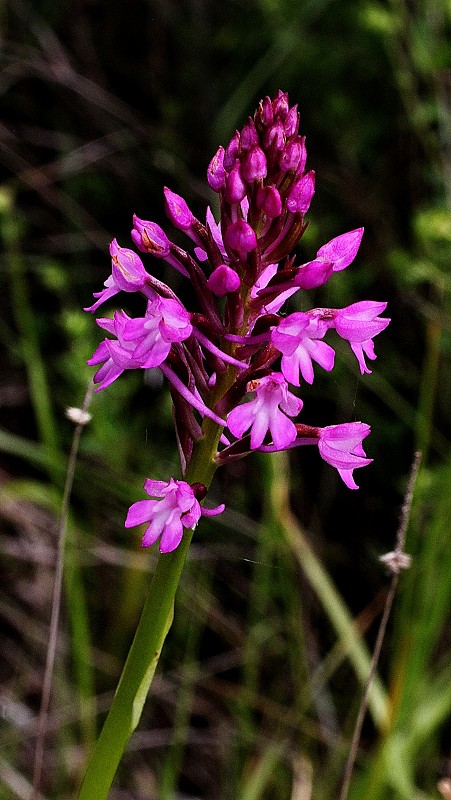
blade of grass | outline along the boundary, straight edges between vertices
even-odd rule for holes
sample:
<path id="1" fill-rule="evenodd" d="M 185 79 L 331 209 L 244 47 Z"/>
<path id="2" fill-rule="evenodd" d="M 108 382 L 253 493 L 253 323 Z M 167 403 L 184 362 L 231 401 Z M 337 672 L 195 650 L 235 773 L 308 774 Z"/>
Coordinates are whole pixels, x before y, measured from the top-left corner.
<path id="1" fill-rule="evenodd" d="M 194 701 L 195 688 L 200 669 L 198 659 L 199 646 L 209 608 L 201 605 L 194 609 L 187 627 L 185 618 L 184 625 L 186 640 L 186 649 L 183 661 L 181 679 L 177 701 L 171 742 L 169 752 L 163 767 L 161 779 L 159 785 L 159 799 L 164 800 L 172 800 L 176 795 L 178 780 L 182 767 L 184 751 L 188 737 L 191 713 Z M 208 597 L 210 592 L 212 576 L 208 571 L 204 571 L 198 575 L 196 582 L 196 591 L 203 597 Z M 173 635 L 177 636 L 177 630 Z"/>
<path id="2" fill-rule="evenodd" d="M 289 503 L 289 487 L 286 479 L 287 469 L 287 452 L 278 452 L 271 455 L 273 478 L 270 488 L 270 501 L 285 537 L 297 558 L 300 566 L 318 597 L 337 636 L 342 642 L 351 664 L 360 682 L 363 686 L 371 670 L 371 657 L 344 602 L 322 564 L 315 554 L 299 524 L 292 512 Z M 389 711 L 386 692 L 377 675 L 372 684 L 369 697 L 369 707 L 376 726 L 382 729 L 387 724 Z"/>
<path id="3" fill-rule="evenodd" d="M 268 747 L 258 761 L 250 776 L 246 780 L 240 792 L 240 800 L 258 800 L 263 797 L 272 776 L 277 765 L 281 760 L 286 745 L 283 743 L 277 743 Z"/>
<path id="4" fill-rule="evenodd" d="M 10 277 L 10 288 L 16 323 L 20 338 L 20 344 L 25 365 L 33 408 L 40 438 L 50 456 L 49 471 L 52 481 L 58 486 L 59 473 L 53 469 L 52 463 L 58 454 L 58 436 L 47 378 L 38 338 L 35 316 L 30 301 L 24 261 L 20 251 L 20 240 L 21 234 L 20 225 L 14 210 L 14 194 L 3 191 L 0 200 L 0 231 L 5 247 L 5 257 L 9 265 Z"/>

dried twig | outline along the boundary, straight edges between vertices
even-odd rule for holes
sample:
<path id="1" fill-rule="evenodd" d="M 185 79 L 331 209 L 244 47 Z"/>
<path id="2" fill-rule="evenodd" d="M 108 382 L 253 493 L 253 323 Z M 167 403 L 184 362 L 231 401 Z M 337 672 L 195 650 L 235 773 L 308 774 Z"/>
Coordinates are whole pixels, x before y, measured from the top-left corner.
<path id="1" fill-rule="evenodd" d="M 377 667 L 389 617 L 399 581 L 399 574 L 401 570 L 410 567 L 411 557 L 403 552 L 416 480 L 421 462 L 421 453 L 416 451 L 414 458 L 402 508 L 400 524 L 397 533 L 395 550 L 382 556 L 380 560 L 385 564 L 392 576 L 377 637 L 371 664 L 357 718 L 344 774 L 339 800 L 346 800 L 348 793 L 359 745 L 363 724 L 367 709 L 370 689 Z"/>
<path id="2" fill-rule="evenodd" d="M 31 800 L 38 800 L 40 796 L 40 788 L 43 764 L 44 749 L 56 651 L 57 644 L 62 587 L 64 560 L 69 504 L 72 489 L 81 433 L 90 418 L 88 410 L 92 397 L 92 386 L 90 382 L 80 409 L 68 409 L 68 417 L 76 423 L 69 460 L 63 498 L 58 535 L 58 548 L 53 591 L 49 638 L 38 724 L 33 773 L 33 792 Z"/>

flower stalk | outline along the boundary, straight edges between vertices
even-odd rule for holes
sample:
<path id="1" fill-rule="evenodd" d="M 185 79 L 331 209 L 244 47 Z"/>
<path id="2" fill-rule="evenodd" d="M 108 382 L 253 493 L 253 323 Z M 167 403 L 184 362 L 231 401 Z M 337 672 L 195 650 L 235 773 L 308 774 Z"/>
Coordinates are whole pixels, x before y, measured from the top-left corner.
<path id="1" fill-rule="evenodd" d="M 193 534 L 192 530 L 186 530 L 178 547 L 169 553 L 160 553 L 139 623 L 108 714 L 88 765 L 77 800 L 106 800 L 116 772 L 130 738 L 139 723 L 143 708 L 159 659 L 164 642 L 172 624 L 175 596 Z M 216 468 L 212 457 L 216 451 L 220 427 L 206 419 L 205 426 L 208 430 L 199 444 L 198 452 L 194 453 L 186 477 L 191 483 L 202 483 L 208 488 Z"/>

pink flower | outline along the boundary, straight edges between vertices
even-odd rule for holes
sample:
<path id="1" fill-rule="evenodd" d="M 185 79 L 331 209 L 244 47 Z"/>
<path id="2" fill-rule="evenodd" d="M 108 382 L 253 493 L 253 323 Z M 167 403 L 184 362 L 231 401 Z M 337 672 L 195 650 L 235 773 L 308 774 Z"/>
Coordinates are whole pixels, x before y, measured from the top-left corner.
<path id="1" fill-rule="evenodd" d="M 167 357 L 172 343 L 186 340 L 192 332 L 189 314 L 177 300 L 158 297 L 148 302 L 145 318 L 131 318 L 124 312 L 116 312 L 113 319 L 98 319 L 97 324 L 106 331 L 116 336 L 117 340 L 105 339 L 88 361 L 88 365 L 95 365 L 104 362 L 94 377 L 94 382 L 98 384 L 97 391 L 106 388 L 126 369 L 137 368 L 147 368 L 160 366 Z"/>
<path id="2" fill-rule="evenodd" d="M 282 449 L 295 440 L 296 436 L 296 428 L 294 424 L 288 417 L 296 416 L 301 410 L 303 405 L 302 401 L 290 392 L 285 378 L 278 372 L 250 382 L 247 387 L 248 392 L 255 392 L 255 397 L 250 401 L 238 406 L 229 413 L 227 423 L 228 427 L 235 437 L 240 438 L 250 427 L 251 431 L 251 448 L 256 449 L 261 446 L 268 430 L 271 434 L 276 449 Z"/>
<path id="3" fill-rule="evenodd" d="M 376 358 L 372 339 L 387 327 L 390 322 L 390 318 L 381 318 L 377 315 L 383 312 L 387 306 L 387 302 L 367 301 L 360 301 L 340 310 L 336 313 L 334 324 L 339 335 L 350 342 L 351 348 L 356 356 L 359 363 L 361 374 L 372 372 L 365 363 L 365 354 L 371 361 Z"/>
<path id="4" fill-rule="evenodd" d="M 123 342 L 123 332 L 127 323 L 131 318 L 123 312 L 115 312 L 114 319 L 96 319 L 98 326 L 116 336 L 118 340 L 106 339 L 100 343 L 93 355 L 87 362 L 88 366 L 102 365 L 94 375 L 94 383 L 98 384 L 95 391 L 99 391 L 106 388 L 118 378 L 125 369 L 139 368 L 143 365 L 140 360 L 134 358 L 133 353 L 136 346 L 136 342 Z"/>
<path id="5" fill-rule="evenodd" d="M 327 371 L 333 370 L 335 353 L 332 347 L 321 340 L 327 331 L 327 326 L 318 318 L 312 317 L 309 313 L 295 312 L 280 321 L 278 326 L 271 332 L 271 341 L 282 354 L 281 365 L 282 372 L 287 381 L 295 386 L 300 386 L 299 373 L 309 384 L 313 383 L 314 375 L 312 362 L 315 361 Z"/>
<path id="6" fill-rule="evenodd" d="M 206 509 L 202 507 L 196 498 L 194 488 L 184 481 L 177 481 L 172 478 L 167 482 L 147 479 L 143 487 L 148 495 L 159 499 L 142 500 L 133 504 L 129 509 L 125 523 L 125 528 L 131 528 L 146 522 L 149 523 L 142 540 L 142 547 L 152 546 L 160 537 L 160 552 L 167 553 L 175 550 L 180 543 L 183 535 L 183 530 L 194 527 L 202 515 L 213 516 L 222 513 L 225 507 L 221 505 L 213 509 Z"/>
<path id="7" fill-rule="evenodd" d="M 206 418 L 215 423 L 219 452 L 212 456 L 219 464 L 244 456 L 250 449 L 271 452 L 307 444 L 318 446 L 323 458 L 337 468 L 347 486 L 356 489 L 352 471 L 369 463 L 361 445 L 370 428 L 362 422 L 318 428 L 294 421 L 304 404 L 289 389 L 303 381 L 312 384 L 318 364 L 326 371 L 333 370 L 335 351 L 325 340 L 326 331 L 335 328 L 339 336 L 349 342 L 363 374 L 370 372 L 365 359 L 375 359 L 373 340 L 390 322 L 379 315 L 387 308 L 384 302 L 362 301 L 342 309 L 320 308 L 283 315 L 282 306 L 295 293 L 323 286 L 334 273 L 345 269 L 357 256 L 364 228 L 349 231 L 322 245 L 311 261 L 298 265 L 294 251 L 307 226 L 304 218 L 315 192 L 315 171 L 305 172 L 308 157 L 304 137 L 300 135 L 298 106 L 290 107 L 288 95 L 280 90 L 272 100 L 266 96 L 241 130 L 235 132 L 226 148 L 219 147 L 208 168 L 208 184 L 218 195 L 219 221 L 208 207 L 205 224 L 195 217 L 183 198 L 166 187 L 164 191 L 166 213 L 171 224 L 191 239 L 188 247 L 170 240 L 159 224 L 134 216 L 131 237 L 142 256 L 111 242 L 112 271 L 88 311 L 93 311 L 120 291 L 140 293 L 147 300 L 146 314 L 134 319 L 119 311 L 112 319 L 99 319 L 98 324 L 108 334 L 87 363 L 98 367 L 94 379 L 98 391 L 112 383 L 124 370 L 158 367 L 170 384 L 182 475 L 189 465 L 206 430 Z M 173 550 L 181 540 L 184 527 L 194 526 L 203 512 L 198 485 L 172 480 L 168 483 L 148 480 L 145 488 L 151 498 L 131 506 L 127 519 L 127 527 L 145 521 L 149 524 L 142 544 L 148 545 L 159 539 L 162 552 Z M 148 256 L 164 261 L 188 279 L 194 304 L 192 313 L 188 313 L 169 286 L 143 268 Z M 280 371 L 270 371 L 280 359 Z"/>
<path id="8" fill-rule="evenodd" d="M 353 477 L 353 469 L 369 465 L 373 460 L 367 458 L 362 446 L 362 441 L 370 432 L 370 426 L 362 422 L 355 422 L 319 428 L 319 436 L 318 447 L 320 454 L 325 461 L 336 468 L 347 487 L 351 489 L 358 489 Z"/>
<path id="9" fill-rule="evenodd" d="M 158 297 L 153 302 L 149 302 L 145 318 L 137 318 L 129 320 L 122 335 L 124 342 L 135 342 L 134 358 L 143 359 L 143 367 L 147 368 L 157 366 L 165 360 L 168 354 L 172 343 L 186 340 L 191 335 L 192 329 L 188 312 L 184 308 L 177 300 Z"/>

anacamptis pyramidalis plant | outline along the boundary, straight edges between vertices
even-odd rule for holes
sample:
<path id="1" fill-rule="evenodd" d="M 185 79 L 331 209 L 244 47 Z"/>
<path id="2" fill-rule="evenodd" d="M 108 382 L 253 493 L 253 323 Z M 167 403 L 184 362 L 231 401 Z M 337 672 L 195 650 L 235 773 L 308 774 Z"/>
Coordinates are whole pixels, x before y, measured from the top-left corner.
<path id="1" fill-rule="evenodd" d="M 98 391 L 111 385 L 125 370 L 159 368 L 168 381 L 172 397 L 175 432 L 180 458 L 180 475 L 164 481 L 147 478 L 143 486 L 148 497 L 133 504 L 127 513 L 126 528 L 146 524 L 142 543 L 145 548 L 158 542 L 161 554 L 149 590 L 147 601 L 111 708 L 90 763 L 79 796 L 82 800 L 106 798 L 127 741 L 137 724 L 172 617 L 175 593 L 194 529 L 201 517 L 220 514 L 225 506 L 211 508 L 203 504 L 216 469 L 255 450 L 270 452 L 306 445 L 317 446 L 320 456 L 337 470 L 348 488 L 356 489 L 353 471 L 370 464 L 361 444 L 371 431 L 368 424 L 358 421 L 321 427 L 302 421 L 301 381 L 312 385 L 315 365 L 332 372 L 335 352 L 327 337 L 337 335 L 351 344 L 362 374 L 370 372 L 365 359 L 375 359 L 373 339 L 390 321 L 380 316 L 387 303 L 367 300 L 343 308 L 313 308 L 307 311 L 283 312 L 287 299 L 301 291 L 304 306 L 308 305 L 308 290 L 321 286 L 353 262 L 361 242 L 363 228 L 342 234 L 323 245 L 310 262 L 299 264 L 293 251 L 307 227 L 306 217 L 315 189 L 315 171 L 306 169 L 306 138 L 300 135 L 298 106 L 290 107 L 287 93 L 280 91 L 273 100 L 266 96 L 240 132 L 236 131 L 225 150 L 221 145 L 209 164 L 207 178 L 220 203 L 219 221 L 207 207 L 205 223 L 194 216 L 183 198 L 165 187 L 165 210 L 172 225 L 186 234 L 190 244 L 185 250 L 173 243 L 158 224 L 134 216 L 131 237 L 149 267 L 135 251 L 111 242 L 112 271 L 89 311 L 93 312 L 120 292 L 142 294 L 143 316 L 132 318 L 123 311 L 116 311 L 113 318 L 97 318 L 97 324 L 108 334 L 87 363 L 98 366 L 94 379 Z M 196 307 L 189 311 L 173 290 L 150 272 L 155 259 L 164 261 L 188 280 L 196 298 Z"/>

